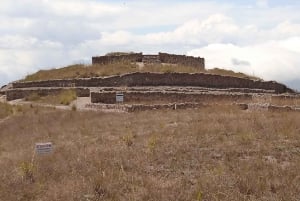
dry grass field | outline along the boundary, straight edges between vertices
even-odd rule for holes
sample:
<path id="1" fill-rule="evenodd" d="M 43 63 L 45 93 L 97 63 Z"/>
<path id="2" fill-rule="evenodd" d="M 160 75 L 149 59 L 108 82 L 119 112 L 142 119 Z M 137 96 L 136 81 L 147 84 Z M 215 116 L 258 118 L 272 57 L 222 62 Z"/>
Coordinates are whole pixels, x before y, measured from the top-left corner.
<path id="1" fill-rule="evenodd" d="M 300 201 L 300 113 L 292 112 L 252 112 L 242 111 L 232 106 L 222 106 L 208 107 L 195 110 L 166 110 L 131 113 L 113 113 L 66 111 L 25 106 L 0 123 L 0 201 L 31 200 L 80 200 L 84 201 L 109 200 L 137 200 L 157 200 L 232 201 L 253 200 L 270 201 Z M 32 161 L 35 142 L 49 142 L 54 144 L 54 153 L 47 155 L 35 155 Z"/>

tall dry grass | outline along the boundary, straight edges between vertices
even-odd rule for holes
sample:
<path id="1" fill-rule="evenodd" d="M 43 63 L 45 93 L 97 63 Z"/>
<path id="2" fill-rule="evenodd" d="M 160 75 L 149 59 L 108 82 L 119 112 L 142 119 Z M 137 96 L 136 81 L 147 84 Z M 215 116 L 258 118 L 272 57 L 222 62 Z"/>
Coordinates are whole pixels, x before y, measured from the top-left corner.
<path id="1" fill-rule="evenodd" d="M 61 111 L 53 109 L 30 108 L 22 115 L 15 116 L 0 124 L 0 200 L 160 200 L 222 200 L 226 201 L 255 200 L 290 200 L 295 201 L 300 199 L 300 123 L 300 113 L 248 112 L 241 111 L 233 107 L 217 106 L 193 110 L 172 110 L 152 111 L 133 113 L 114 113 Z M 34 142 L 54 142 L 54 151 L 51 155 L 36 156 L 32 164 Z"/>

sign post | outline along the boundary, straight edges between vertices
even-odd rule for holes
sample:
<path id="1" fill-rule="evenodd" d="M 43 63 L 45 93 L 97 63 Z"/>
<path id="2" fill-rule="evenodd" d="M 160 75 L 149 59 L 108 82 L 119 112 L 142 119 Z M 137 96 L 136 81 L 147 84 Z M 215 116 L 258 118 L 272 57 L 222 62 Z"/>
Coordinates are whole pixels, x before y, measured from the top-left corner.
<path id="1" fill-rule="evenodd" d="M 36 143 L 35 146 L 35 152 L 38 154 L 48 154 L 52 152 L 53 151 L 53 147 L 51 142 L 46 142 L 48 143 Z"/>
<path id="2" fill-rule="evenodd" d="M 123 103 L 124 101 L 124 94 L 122 93 L 116 93 L 116 102 L 119 103 Z"/>

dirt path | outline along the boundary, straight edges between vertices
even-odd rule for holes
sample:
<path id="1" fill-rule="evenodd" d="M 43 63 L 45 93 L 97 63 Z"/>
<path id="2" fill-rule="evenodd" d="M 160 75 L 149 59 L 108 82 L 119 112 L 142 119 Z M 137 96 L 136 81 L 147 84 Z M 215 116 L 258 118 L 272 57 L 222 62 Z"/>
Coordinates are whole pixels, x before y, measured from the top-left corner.
<path id="1" fill-rule="evenodd" d="M 92 111 L 111 112 L 115 112 L 119 113 L 120 112 L 124 112 L 124 110 L 114 107 L 108 107 L 107 104 L 103 104 L 102 107 L 90 107 L 91 103 L 91 101 L 90 97 L 77 97 L 77 99 L 70 103 L 72 104 L 68 105 L 56 105 L 44 103 L 40 103 L 28 101 L 24 101 L 23 99 L 19 99 L 11 101 L 6 101 L 5 97 L 0 97 L 0 102 L 5 102 L 11 105 L 31 105 L 34 107 L 45 107 L 58 109 L 65 110 L 71 110 L 75 108 L 76 108 L 77 111 Z M 0 122 L 1 124 L 1 120 Z"/>
<path id="2" fill-rule="evenodd" d="M 90 103 L 91 103 L 91 98 L 89 97 L 77 97 L 77 99 L 73 101 L 70 105 L 72 106 L 75 105 L 77 110 L 81 111 L 82 110 L 87 110 L 86 105 Z"/>
<path id="3" fill-rule="evenodd" d="M 58 109 L 71 110 L 71 106 L 60 105 L 56 105 L 44 103 L 39 103 L 27 101 L 25 101 L 22 99 L 17 99 L 15 100 L 6 102 L 11 105 L 22 105 L 20 106 L 25 105 L 29 105 L 42 107 L 46 107 Z"/>
<path id="4" fill-rule="evenodd" d="M 5 95 L 1 95 L 0 97 L 0 101 L 1 103 L 5 103 L 6 101 L 6 96 Z"/>
<path id="5" fill-rule="evenodd" d="M 0 119 L 0 124 L 1 124 L 10 119 L 11 117 L 12 116 L 8 116 L 3 119 Z"/>

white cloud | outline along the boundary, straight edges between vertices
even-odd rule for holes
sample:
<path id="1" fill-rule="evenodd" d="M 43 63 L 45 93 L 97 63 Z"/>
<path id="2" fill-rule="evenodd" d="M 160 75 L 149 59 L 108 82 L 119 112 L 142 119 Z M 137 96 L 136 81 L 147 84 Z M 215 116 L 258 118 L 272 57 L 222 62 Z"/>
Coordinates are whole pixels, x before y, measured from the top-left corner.
<path id="1" fill-rule="evenodd" d="M 175 44 L 179 45 L 201 46 L 213 43 L 237 43 L 245 45 L 272 40 L 281 40 L 292 37 L 296 37 L 300 35 L 300 24 L 297 24 L 286 21 L 283 22 L 274 27 L 267 29 L 261 29 L 254 25 L 239 25 L 230 17 L 220 14 L 214 14 L 205 19 L 200 20 L 198 19 L 189 20 L 176 28 L 172 31 L 143 34 L 138 35 L 127 31 L 102 32 L 101 40 L 94 40 L 101 45 L 123 45 L 127 43 L 132 43 L 151 44 L 155 45 L 162 44 L 166 45 Z M 88 43 L 92 43 L 91 39 Z"/>
<path id="2" fill-rule="evenodd" d="M 69 1 L 54 0 L 50 1 L 44 2 L 45 6 L 49 7 L 51 12 L 55 15 L 59 16 L 76 17 L 93 18 L 97 18 L 95 19 L 109 15 L 114 15 L 119 14 L 125 10 L 126 10 L 126 7 L 101 3 L 102 2 L 88 1 L 77 0 Z"/>
<path id="3" fill-rule="evenodd" d="M 64 46 L 58 42 L 46 40 L 42 41 L 36 38 L 32 37 L 27 37 L 16 35 L 12 36 L 3 36 L 0 40 L 0 85 L 5 83 L 4 81 L 19 79 L 30 73 L 34 72 L 41 69 L 43 67 L 53 67 L 68 64 L 64 61 L 67 56 L 64 50 Z"/>
<path id="4" fill-rule="evenodd" d="M 207 68 L 219 67 L 246 73 L 250 75 L 255 75 L 263 78 L 267 80 L 287 81 L 299 78 L 300 74 L 300 62 L 298 58 L 300 54 L 293 50 L 294 46 L 295 45 L 291 45 L 291 41 L 300 41 L 300 38 L 292 38 L 287 40 L 277 41 L 272 41 L 264 43 L 245 46 L 239 46 L 231 44 L 211 44 L 205 47 L 197 49 L 192 50 L 187 53 L 190 55 L 206 57 Z M 248 62 L 249 65 L 239 65 L 233 62 L 234 58 L 243 61 Z"/>
<path id="5" fill-rule="evenodd" d="M 239 31 L 239 28 L 233 23 L 231 18 L 220 14 L 210 15 L 207 19 L 201 20 L 196 19 L 188 21 L 174 30 L 175 31 L 148 34 L 145 36 L 145 40 L 150 41 L 154 43 L 163 43 L 167 44 L 172 43 L 180 43 L 197 45 L 205 43 L 215 42 L 221 41 L 230 35 L 235 34 Z"/>
<path id="6" fill-rule="evenodd" d="M 285 48 L 287 50 L 292 51 L 296 53 L 299 53 L 300 55 L 300 37 L 291 37 L 293 38 L 289 38 L 283 41 L 279 41 L 278 43 L 281 48 Z"/>
<path id="7" fill-rule="evenodd" d="M 264 7 L 262 8 L 268 7 L 269 3 L 268 0 L 257 0 L 256 3 L 257 6 L 260 7 Z"/>
<path id="8" fill-rule="evenodd" d="M 271 1 L 261 0 L 254 1 L 251 6 L 245 3 L 221 3 L 217 1 L 188 1 L 182 2 L 134 0 L 125 2 L 117 1 L 112 2 L 92 0 L 1 0 L 0 13 L 0 86 L 6 79 L 15 80 L 40 68 L 46 68 L 68 64 L 83 59 L 88 59 L 92 56 L 112 51 L 133 51 L 149 53 L 156 53 L 160 51 L 183 54 L 199 54 L 206 57 L 207 66 L 214 67 L 214 66 L 223 67 L 261 76 L 266 79 L 287 80 L 300 77 L 299 71 L 297 69 L 300 45 L 300 19 L 299 6 L 272 6 Z"/>
<path id="9" fill-rule="evenodd" d="M 156 51 L 159 51 L 165 47 L 169 47 L 170 50 L 174 51 L 173 47 L 181 48 L 185 52 L 194 48 L 218 43 L 221 44 L 238 44 L 241 46 L 247 46 L 254 44 L 265 43 L 266 41 L 277 40 L 284 40 L 288 38 L 296 37 L 300 35 L 300 24 L 297 24 L 285 21 L 274 27 L 270 27 L 269 29 L 261 29 L 254 25 L 240 25 L 235 22 L 235 20 L 227 16 L 220 14 L 214 14 L 205 19 L 200 20 L 198 19 L 189 20 L 176 28 L 172 31 L 141 34 L 137 34 L 127 31 L 102 32 L 97 39 L 85 41 L 78 46 L 78 50 L 85 49 L 89 49 L 91 54 L 93 54 L 93 50 L 98 50 L 100 46 L 103 49 L 115 49 L 122 48 L 125 46 L 130 50 L 136 50 L 138 46 L 143 51 L 147 51 L 147 47 L 150 46 L 155 47 Z"/>
<path id="10" fill-rule="evenodd" d="M 286 36 L 284 37 L 291 36 L 298 36 L 300 33 L 300 24 L 291 23 L 290 21 L 285 21 L 279 24 L 278 25 L 274 30 L 272 30 L 274 35 L 281 36 Z"/>
<path id="11" fill-rule="evenodd" d="M 0 38 L 0 49 L 24 49 L 31 50 L 34 48 L 45 48 L 43 47 L 50 48 L 62 48 L 63 46 L 61 43 L 53 41 L 46 40 L 42 41 L 40 41 L 36 38 L 32 37 L 28 37 L 17 35 L 5 35 Z"/>

